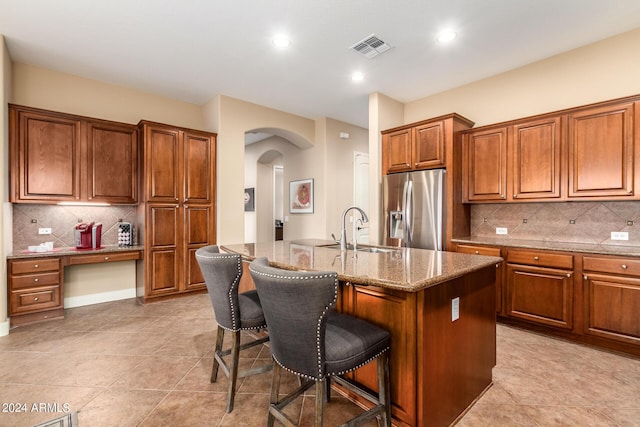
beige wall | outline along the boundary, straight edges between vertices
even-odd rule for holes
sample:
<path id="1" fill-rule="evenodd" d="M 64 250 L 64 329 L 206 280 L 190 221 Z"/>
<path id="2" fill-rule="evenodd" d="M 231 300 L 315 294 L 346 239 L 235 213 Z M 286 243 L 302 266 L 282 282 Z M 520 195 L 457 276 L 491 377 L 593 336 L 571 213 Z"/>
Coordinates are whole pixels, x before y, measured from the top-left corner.
<path id="1" fill-rule="evenodd" d="M 12 70 L 10 57 L 4 41 L 4 37 L 0 33 L 0 113 L 0 141 L 2 141 L 0 152 L 0 173 L 3 177 L 0 192 L 0 201 L 2 208 L 0 211 L 0 336 L 8 334 L 9 324 L 7 317 L 7 296 L 6 267 L 6 254 L 11 251 L 12 243 L 11 216 L 11 205 L 8 201 L 8 160 L 8 111 L 7 104 L 11 98 L 11 92 Z"/>
<path id="2" fill-rule="evenodd" d="M 631 95 L 640 94 L 640 28 L 632 31 L 540 61 L 517 69 L 406 104 L 404 110 L 404 123 L 409 123 L 453 112 L 459 113 L 473 121 L 479 126 Z"/>

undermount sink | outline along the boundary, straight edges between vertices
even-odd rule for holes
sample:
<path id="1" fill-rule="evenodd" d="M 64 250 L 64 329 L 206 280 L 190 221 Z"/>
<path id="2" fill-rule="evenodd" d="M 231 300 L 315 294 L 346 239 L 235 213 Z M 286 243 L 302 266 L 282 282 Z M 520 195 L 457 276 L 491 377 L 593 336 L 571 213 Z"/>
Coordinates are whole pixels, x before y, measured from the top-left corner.
<path id="1" fill-rule="evenodd" d="M 357 252 L 380 253 L 388 253 L 397 251 L 397 249 L 392 248 L 388 248 L 369 246 L 357 246 L 357 249 L 355 249 Z M 338 244 L 333 244 L 321 246 L 321 247 L 341 250 L 339 242 Z M 354 247 L 351 243 L 347 245 L 347 250 L 354 250 Z"/>

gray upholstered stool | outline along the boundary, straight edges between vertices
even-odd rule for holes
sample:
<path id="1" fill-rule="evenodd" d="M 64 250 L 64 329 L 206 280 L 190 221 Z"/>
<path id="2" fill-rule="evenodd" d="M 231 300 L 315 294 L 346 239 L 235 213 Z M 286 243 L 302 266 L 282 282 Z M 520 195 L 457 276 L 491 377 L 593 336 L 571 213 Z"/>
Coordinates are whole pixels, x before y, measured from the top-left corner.
<path id="1" fill-rule="evenodd" d="M 315 426 L 322 426 L 324 401 L 329 398 L 329 383 L 330 379 L 370 400 L 375 406 L 347 422 L 353 425 L 381 415 L 382 425 L 391 426 L 391 409 L 388 353 L 391 338 L 387 331 L 363 320 L 334 311 L 338 289 L 337 272 L 304 272 L 284 270 L 270 267 L 266 258 L 258 258 L 249 265 L 261 301 L 270 336 L 270 348 L 275 362 L 272 383 L 270 404 L 267 425 L 272 426 L 276 418 L 286 426 L 297 425 L 284 413 L 283 408 L 315 384 Z M 339 376 L 375 360 L 377 364 L 379 394 L 377 398 Z M 281 368 L 294 373 L 301 379 L 300 387 L 285 397 L 280 398 L 279 391 Z"/>
<path id="2" fill-rule="evenodd" d="M 241 332 L 249 330 L 259 330 L 267 328 L 258 295 L 255 290 L 238 293 L 238 288 L 243 271 L 241 256 L 237 254 L 220 253 L 218 246 L 212 245 L 200 248 L 196 252 L 196 258 L 204 277 L 215 315 L 218 326 L 214 358 L 211 377 L 211 382 L 216 382 L 219 365 L 229 380 L 229 386 L 227 400 L 227 412 L 231 412 L 233 408 L 237 379 L 267 371 L 272 368 L 272 364 L 257 367 L 243 371 L 238 371 L 239 357 L 240 351 L 269 341 L 269 337 L 254 338 L 250 341 L 240 345 Z M 222 350 L 225 331 L 231 332 L 232 338 L 232 349 Z M 231 354 L 229 365 L 223 358 Z"/>

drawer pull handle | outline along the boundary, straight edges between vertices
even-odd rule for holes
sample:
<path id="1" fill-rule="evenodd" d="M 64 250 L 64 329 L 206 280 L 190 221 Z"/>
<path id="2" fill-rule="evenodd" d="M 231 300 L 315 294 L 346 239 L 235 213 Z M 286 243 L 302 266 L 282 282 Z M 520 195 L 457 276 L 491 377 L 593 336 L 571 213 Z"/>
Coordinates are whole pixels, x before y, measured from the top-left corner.
<path id="1" fill-rule="evenodd" d="M 40 299 L 38 297 L 34 297 L 34 301 L 38 301 Z"/>
<path id="2" fill-rule="evenodd" d="M 539 257 L 538 256 L 534 256 L 534 260 L 537 260 L 535 261 L 539 260 Z"/>
<path id="3" fill-rule="evenodd" d="M 622 269 L 627 269 L 627 265 L 625 264 L 623 264 L 621 265 Z"/>
<path id="4" fill-rule="evenodd" d="M 587 275 L 583 275 L 583 279 L 586 280 L 588 280 L 588 276 Z"/>
<path id="5" fill-rule="evenodd" d="M 36 264 L 35 263 L 34 268 L 39 268 L 39 266 L 40 265 Z"/>
<path id="6" fill-rule="evenodd" d="M 108 258 L 110 257 L 106 256 L 104 257 L 105 261 L 108 261 L 110 259 Z"/>
<path id="7" fill-rule="evenodd" d="M 567 277 L 570 278 L 571 277 L 571 273 L 567 273 Z"/>
<path id="8" fill-rule="evenodd" d="M 39 278 L 35 278 L 34 281 L 35 282 L 39 282 Z"/>
<path id="9" fill-rule="evenodd" d="M 476 250 L 475 253 L 477 256 L 479 253 L 479 251 Z"/>

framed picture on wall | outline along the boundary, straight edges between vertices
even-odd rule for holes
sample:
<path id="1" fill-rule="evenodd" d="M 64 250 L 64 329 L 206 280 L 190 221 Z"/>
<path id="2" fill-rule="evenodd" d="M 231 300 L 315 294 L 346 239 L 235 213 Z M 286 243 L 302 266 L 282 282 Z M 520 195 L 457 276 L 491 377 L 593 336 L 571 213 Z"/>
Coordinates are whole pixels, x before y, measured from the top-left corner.
<path id="1" fill-rule="evenodd" d="M 251 212 L 255 211 L 255 188 L 245 188 L 244 191 L 244 211 L 247 212 Z"/>
<path id="2" fill-rule="evenodd" d="M 305 180 L 290 181 L 290 188 L 289 211 L 291 213 L 314 213 L 314 194 L 313 179 L 303 179 Z"/>

